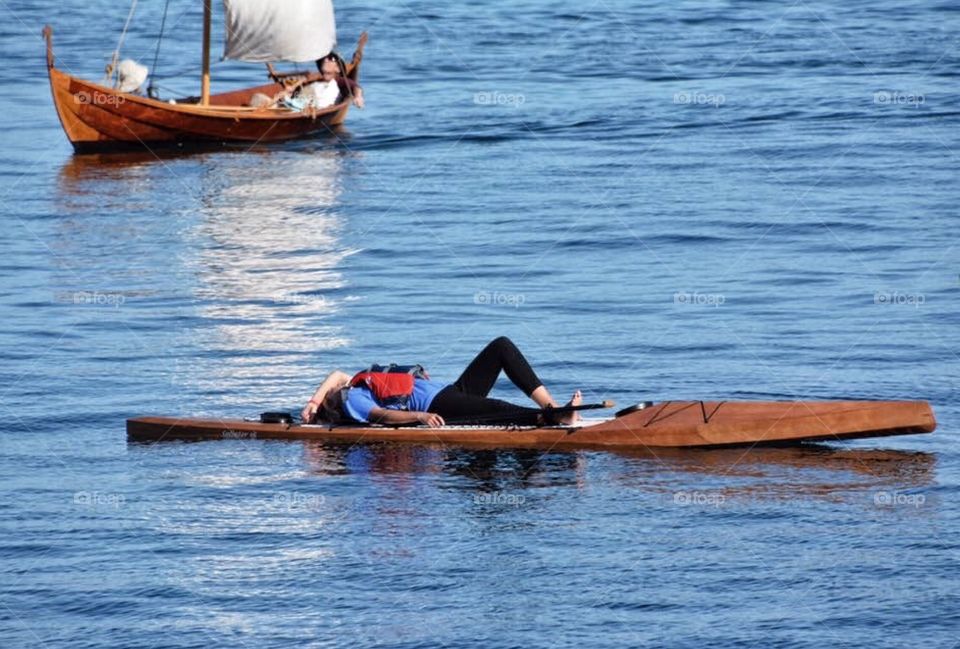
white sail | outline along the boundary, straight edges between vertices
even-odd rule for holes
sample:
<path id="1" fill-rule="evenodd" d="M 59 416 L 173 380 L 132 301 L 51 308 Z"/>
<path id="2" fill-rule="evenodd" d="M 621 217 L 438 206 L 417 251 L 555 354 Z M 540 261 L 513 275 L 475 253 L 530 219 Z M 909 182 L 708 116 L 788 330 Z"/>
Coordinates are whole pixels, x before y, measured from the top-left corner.
<path id="1" fill-rule="evenodd" d="M 332 0 L 223 0 L 225 11 L 225 28 L 226 32 L 224 58 L 256 62 L 284 61 L 301 62 L 316 60 L 331 52 L 336 43 L 336 29 Z"/>

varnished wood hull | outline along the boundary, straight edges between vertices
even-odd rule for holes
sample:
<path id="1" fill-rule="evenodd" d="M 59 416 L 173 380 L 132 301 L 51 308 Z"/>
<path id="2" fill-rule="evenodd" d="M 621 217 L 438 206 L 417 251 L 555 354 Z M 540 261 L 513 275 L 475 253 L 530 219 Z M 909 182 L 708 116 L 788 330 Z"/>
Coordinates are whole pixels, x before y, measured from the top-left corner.
<path id="1" fill-rule="evenodd" d="M 578 427 L 508 428 L 460 427 L 435 428 L 407 427 L 400 428 L 270 424 L 224 419 L 144 417 L 127 420 L 128 440 L 154 442 L 171 440 L 254 439 L 322 440 L 348 442 L 395 442 L 475 447 L 564 449 L 599 448 L 637 449 L 663 447 L 708 447 L 849 439 L 932 432 L 937 425 L 929 403 L 920 401 L 736 402 L 669 401 L 613 419 Z"/>
<path id="2" fill-rule="evenodd" d="M 282 90 L 281 84 L 273 83 L 210 96 L 210 105 L 203 106 L 184 100 L 175 104 L 127 93 L 69 75 L 54 66 L 49 32 L 45 31 L 48 40 L 47 65 L 54 104 L 65 133 L 77 152 L 104 151 L 142 147 L 201 146 L 284 141 L 332 131 L 346 119 L 350 102 L 345 102 L 314 112 L 294 112 L 282 109 L 252 109 L 245 106 L 256 92 L 272 96 Z M 348 74 L 355 79 L 358 73 L 359 56 L 355 58 Z"/>

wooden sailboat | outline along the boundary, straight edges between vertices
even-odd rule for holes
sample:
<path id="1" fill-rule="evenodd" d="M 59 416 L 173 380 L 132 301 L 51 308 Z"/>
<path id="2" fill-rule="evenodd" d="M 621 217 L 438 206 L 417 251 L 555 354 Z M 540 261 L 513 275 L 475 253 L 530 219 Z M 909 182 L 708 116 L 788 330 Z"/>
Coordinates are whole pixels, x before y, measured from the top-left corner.
<path id="1" fill-rule="evenodd" d="M 77 152 L 176 145 L 207 145 L 283 141 L 332 130 L 345 120 L 350 104 L 349 98 L 326 108 L 297 111 L 283 106 L 251 107 L 251 100 L 258 92 L 271 98 L 290 87 L 271 70 L 272 83 L 218 94 L 210 95 L 210 44 L 211 0 L 204 0 L 204 40 L 202 54 L 203 69 L 200 96 L 165 101 L 119 90 L 75 77 L 56 68 L 50 25 L 44 28 L 47 67 L 55 107 L 66 135 Z M 228 17 L 227 58 L 251 61 L 313 61 L 327 54 L 335 43 L 332 3 L 321 1 L 319 12 L 315 1 L 306 11 L 308 19 L 304 25 L 296 12 L 298 7 L 307 7 L 305 0 L 277 4 L 254 0 L 233 0 L 225 5 L 229 14 L 232 5 L 253 5 L 254 10 Z M 345 76 L 357 82 L 367 34 L 363 33 L 351 61 L 345 65 Z M 299 78 L 300 85 L 321 79 L 318 72 Z M 260 24 L 244 25 L 241 21 L 258 19 Z M 311 24 L 309 19 L 324 20 L 323 24 Z M 283 26 L 277 18 L 285 18 L 289 24 Z"/>

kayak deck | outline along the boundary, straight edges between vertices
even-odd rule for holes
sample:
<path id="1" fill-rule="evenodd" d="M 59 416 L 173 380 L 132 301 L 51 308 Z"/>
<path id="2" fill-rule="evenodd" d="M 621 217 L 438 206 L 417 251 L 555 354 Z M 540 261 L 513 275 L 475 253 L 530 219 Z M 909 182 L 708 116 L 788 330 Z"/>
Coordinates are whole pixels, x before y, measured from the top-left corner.
<path id="1" fill-rule="evenodd" d="M 259 439 L 319 440 L 347 442 L 394 442 L 478 447 L 571 449 L 596 448 L 706 447 L 852 439 L 933 432 L 937 425 L 930 404 L 923 401 L 666 401 L 610 419 L 585 421 L 575 426 L 536 427 L 448 426 L 439 428 L 366 425 L 317 425 L 266 423 L 236 419 L 141 417 L 127 420 L 127 440 L 137 442 L 156 442 L 172 440 Z"/>

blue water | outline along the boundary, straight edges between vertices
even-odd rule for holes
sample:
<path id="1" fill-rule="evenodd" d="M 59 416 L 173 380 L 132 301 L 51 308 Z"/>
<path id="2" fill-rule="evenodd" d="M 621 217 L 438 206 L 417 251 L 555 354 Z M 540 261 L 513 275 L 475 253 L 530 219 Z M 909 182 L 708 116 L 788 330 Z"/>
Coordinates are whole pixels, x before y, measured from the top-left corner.
<path id="1" fill-rule="evenodd" d="M 361 29 L 372 35 L 362 73 L 368 108 L 352 112 L 341 138 L 189 155 L 73 156 L 50 103 L 39 30 L 52 20 L 58 66 L 97 80 L 122 28 L 128 5 L 41 0 L 0 4 L 0 105 L 4 118 L 0 167 L 0 355 L 0 576 L 0 647 L 383 647 L 684 646 L 693 647 L 956 646 L 960 501 L 957 237 L 959 13 L 954 3 L 840 2 L 725 3 L 525 2 L 493 6 L 339 1 L 339 32 L 347 55 Z M 300 406 L 326 371 L 378 362 L 419 362 L 449 381 L 487 340 L 511 335 L 559 397 L 581 387 L 589 401 L 685 398 L 925 398 L 932 402 L 941 425 L 935 434 L 792 449 L 663 452 L 644 454 L 488 452 L 232 440 L 219 443 L 127 445 L 123 420 L 141 414 L 245 415 Z M 172 0 L 158 70 L 165 93 L 196 94 L 201 3 Z M 162 3 L 143 3 L 123 51 L 151 65 Z M 262 82 L 260 66 L 215 64 L 214 91 Z M 497 396 L 520 398 L 503 384 Z"/>

